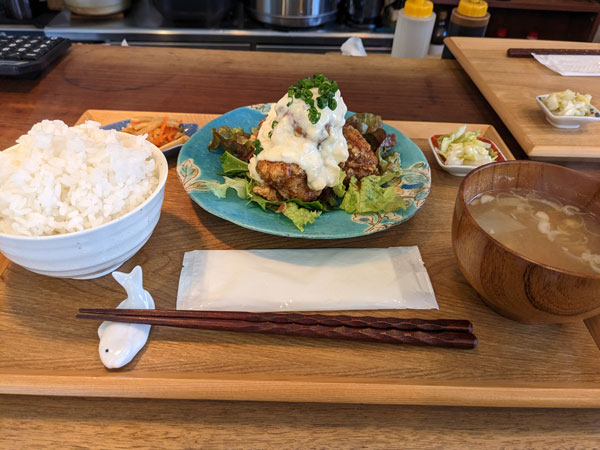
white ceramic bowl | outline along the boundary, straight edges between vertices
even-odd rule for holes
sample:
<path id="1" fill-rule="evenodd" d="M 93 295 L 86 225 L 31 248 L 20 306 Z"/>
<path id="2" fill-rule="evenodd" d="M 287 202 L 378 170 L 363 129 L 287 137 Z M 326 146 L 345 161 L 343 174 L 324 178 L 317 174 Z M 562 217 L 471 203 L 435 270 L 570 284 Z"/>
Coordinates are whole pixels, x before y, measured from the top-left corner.
<path id="1" fill-rule="evenodd" d="M 479 166 L 467 165 L 446 165 L 442 160 L 438 152 L 437 139 L 444 135 L 432 135 L 428 140 L 430 147 L 439 166 L 444 170 L 453 175 L 463 177 Z M 497 152 L 498 156 L 495 162 L 499 162 L 506 161 L 506 158 L 495 143 L 489 139 L 480 137 L 483 142 L 489 143 L 492 145 L 492 149 Z"/>
<path id="2" fill-rule="evenodd" d="M 545 94 L 536 96 L 536 100 L 540 108 L 543 112 L 547 121 L 554 127 L 570 129 L 578 128 L 583 124 L 600 121 L 600 111 L 591 104 L 590 107 L 592 115 L 588 116 L 559 116 L 552 113 L 542 101 L 550 94 Z"/>
<path id="3" fill-rule="evenodd" d="M 54 277 L 81 279 L 90 279 L 100 277 L 115 270 L 136 253 L 150 237 L 159 219 L 164 195 L 164 189 L 168 172 L 167 160 L 159 148 L 153 147 L 153 155 L 158 169 L 159 179 L 158 185 L 149 198 L 136 208 L 123 216 L 97 227 L 77 232 L 57 235 L 30 237 L 0 233 L 0 252 L 13 262 L 33 272 Z"/>

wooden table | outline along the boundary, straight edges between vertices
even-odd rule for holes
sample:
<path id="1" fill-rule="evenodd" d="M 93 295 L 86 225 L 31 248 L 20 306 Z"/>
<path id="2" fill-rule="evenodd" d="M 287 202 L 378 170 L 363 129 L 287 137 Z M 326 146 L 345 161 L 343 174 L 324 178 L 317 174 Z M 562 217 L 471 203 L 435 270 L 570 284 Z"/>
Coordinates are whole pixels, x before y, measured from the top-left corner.
<path id="1" fill-rule="evenodd" d="M 475 446 L 521 448 L 595 447 L 600 441 L 600 410 L 512 409 L 273 403 L 5 396 L 0 399 L 2 445 L 8 448 L 51 447 L 203 447 L 252 448 L 279 447 L 361 447 L 462 448 Z M 345 100 L 356 111 L 378 111 L 385 119 L 492 123 L 517 157 L 523 157 L 523 153 L 470 80 L 455 61 L 364 59 L 335 56 L 291 55 L 146 48 L 128 48 L 76 45 L 67 57 L 42 78 L 35 80 L 0 80 L 0 148 L 7 147 L 32 124 L 46 118 L 57 118 L 73 124 L 85 109 L 112 109 L 220 113 L 240 106 L 275 99 L 302 73 L 325 72 L 342 86 Z M 218 248 L 248 247 L 244 240 L 252 235 L 254 248 L 264 246 L 271 238 L 254 233 L 248 234 L 197 209 L 200 238 Z M 385 244 L 385 233 L 360 242 Z M 600 176 L 600 166 L 588 164 L 580 168 Z M 291 245 L 303 247 L 303 242 L 288 240 Z"/>

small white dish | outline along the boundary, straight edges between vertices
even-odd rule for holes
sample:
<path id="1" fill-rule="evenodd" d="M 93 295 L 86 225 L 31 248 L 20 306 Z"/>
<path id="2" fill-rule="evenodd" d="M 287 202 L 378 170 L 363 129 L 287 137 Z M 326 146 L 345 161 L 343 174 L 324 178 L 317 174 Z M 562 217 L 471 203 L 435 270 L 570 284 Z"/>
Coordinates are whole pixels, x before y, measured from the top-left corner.
<path id="1" fill-rule="evenodd" d="M 428 140 L 431 149 L 439 166 L 444 170 L 453 175 L 463 177 L 467 175 L 472 170 L 481 166 L 465 165 L 445 165 L 438 152 L 438 138 L 439 138 L 445 135 L 439 134 L 430 136 Z M 498 156 L 495 162 L 506 161 L 506 158 L 495 143 L 488 139 L 481 136 L 477 138 L 483 142 L 491 144 L 493 150 L 497 152 Z"/>
<path id="2" fill-rule="evenodd" d="M 592 105 L 590 105 L 591 115 L 589 116 L 559 116 L 552 113 L 542 101 L 551 94 L 545 94 L 536 96 L 536 101 L 543 112 L 547 121 L 553 126 L 557 128 L 572 129 L 579 128 L 581 125 L 592 122 L 600 121 L 600 111 Z"/>

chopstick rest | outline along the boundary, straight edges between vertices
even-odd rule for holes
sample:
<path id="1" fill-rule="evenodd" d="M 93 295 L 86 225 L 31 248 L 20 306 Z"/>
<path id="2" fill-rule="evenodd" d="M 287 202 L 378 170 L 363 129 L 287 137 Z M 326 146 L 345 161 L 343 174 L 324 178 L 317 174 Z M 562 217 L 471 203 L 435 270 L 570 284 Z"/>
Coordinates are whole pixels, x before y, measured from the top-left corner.
<path id="1" fill-rule="evenodd" d="M 150 325 L 131 323 L 119 323 L 122 321 L 105 321 L 98 327 L 98 334 L 100 339 L 98 351 L 102 363 L 109 369 L 122 367 L 130 362 L 143 347 L 147 341 L 150 330 Z M 141 311 L 155 307 L 152 296 L 143 288 L 142 271 L 141 266 L 137 266 L 128 274 L 116 271 L 112 273 L 113 278 L 126 290 L 128 297 L 120 303 L 115 311 L 119 311 L 122 308 L 146 308 Z"/>
<path id="2" fill-rule="evenodd" d="M 477 339 L 472 333 L 472 324 L 467 320 L 445 319 L 431 320 L 417 319 L 382 318 L 365 316 L 358 317 L 338 315 L 269 313 L 263 314 L 240 312 L 160 310 L 124 310 L 80 309 L 79 318 L 114 321 L 119 322 L 220 331 L 269 334 L 387 343 L 431 346 L 451 348 L 472 349 L 477 345 Z"/>

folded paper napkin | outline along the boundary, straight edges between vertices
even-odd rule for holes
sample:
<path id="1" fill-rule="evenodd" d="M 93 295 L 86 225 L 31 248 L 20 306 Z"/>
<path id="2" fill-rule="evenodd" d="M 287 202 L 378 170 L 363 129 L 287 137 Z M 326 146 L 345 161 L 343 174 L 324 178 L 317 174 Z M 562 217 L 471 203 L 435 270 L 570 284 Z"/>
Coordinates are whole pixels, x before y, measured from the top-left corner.
<path id="1" fill-rule="evenodd" d="M 259 312 L 338 310 L 386 309 L 438 309 L 431 283 L 417 247 L 391 247 L 393 248 L 345 249 L 258 250 L 243 251 L 231 250 L 200 250 L 185 253 L 177 297 L 177 309 L 246 311 Z"/>
<path id="2" fill-rule="evenodd" d="M 358 37 L 352 36 L 343 43 L 340 48 L 342 55 L 351 56 L 367 56 L 362 40 Z"/>
<path id="3" fill-rule="evenodd" d="M 533 54 L 534 58 L 539 62 L 547 67 L 563 76 L 600 76 L 600 56 L 594 55 L 541 55 Z"/>

